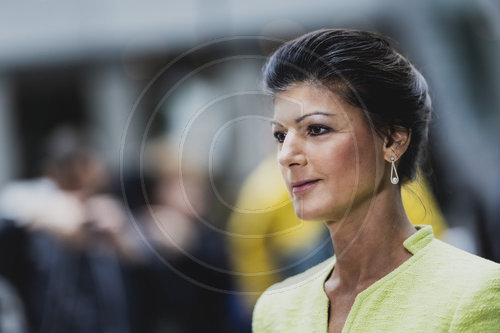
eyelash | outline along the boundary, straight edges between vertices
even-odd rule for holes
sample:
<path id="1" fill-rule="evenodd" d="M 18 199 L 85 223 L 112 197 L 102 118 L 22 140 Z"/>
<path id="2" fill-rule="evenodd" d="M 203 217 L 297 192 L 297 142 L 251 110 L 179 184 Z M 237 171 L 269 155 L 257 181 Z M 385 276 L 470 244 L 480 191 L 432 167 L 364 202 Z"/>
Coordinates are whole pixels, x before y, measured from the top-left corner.
<path id="1" fill-rule="evenodd" d="M 329 127 L 324 125 L 317 125 L 313 124 L 308 126 L 307 129 L 308 134 L 312 136 L 318 136 L 326 134 L 332 131 L 332 128 Z M 321 133 L 317 133 L 313 134 L 312 131 L 314 129 L 319 129 Z"/>
<path id="2" fill-rule="evenodd" d="M 331 132 L 332 128 L 329 127 L 324 125 L 309 125 L 307 128 L 307 134 L 311 136 L 320 136 Z M 283 143 L 286 136 L 286 132 L 284 131 L 277 131 L 273 133 L 273 135 L 278 143 Z M 319 133 L 314 133 L 315 130 L 319 130 Z"/>
<path id="3" fill-rule="evenodd" d="M 283 143 L 286 135 L 286 133 L 282 131 L 277 131 L 273 133 L 273 135 L 278 143 Z M 280 136 L 283 135 L 283 137 Z"/>

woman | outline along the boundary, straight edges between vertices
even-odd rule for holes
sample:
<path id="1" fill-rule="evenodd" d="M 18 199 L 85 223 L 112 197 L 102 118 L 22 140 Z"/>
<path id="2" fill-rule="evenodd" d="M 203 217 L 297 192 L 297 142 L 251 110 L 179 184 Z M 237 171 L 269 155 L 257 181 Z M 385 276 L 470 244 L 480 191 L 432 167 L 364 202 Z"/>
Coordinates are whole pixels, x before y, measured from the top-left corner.
<path id="1" fill-rule="evenodd" d="M 336 255 L 318 266 L 273 286 L 260 297 L 254 310 L 253 332 L 452 332 L 500 332 L 500 265 L 467 253 L 435 239 L 431 226 L 412 226 L 402 205 L 401 186 L 414 178 L 426 144 L 431 105 L 426 82 L 409 60 L 395 50 L 387 40 L 373 33 L 350 30 L 320 30 L 305 35 L 284 45 L 273 54 L 265 67 L 265 83 L 275 98 L 274 135 L 278 143 L 278 162 L 298 217 L 305 220 L 325 221 L 329 229 Z"/>

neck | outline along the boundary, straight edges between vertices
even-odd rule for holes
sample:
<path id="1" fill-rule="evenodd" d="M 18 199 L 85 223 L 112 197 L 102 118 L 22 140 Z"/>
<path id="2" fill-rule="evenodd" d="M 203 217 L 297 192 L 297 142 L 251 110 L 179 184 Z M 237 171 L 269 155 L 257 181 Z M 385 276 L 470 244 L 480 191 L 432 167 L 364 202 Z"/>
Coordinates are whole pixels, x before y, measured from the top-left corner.
<path id="1" fill-rule="evenodd" d="M 368 200 L 356 206 L 343 220 L 327 223 L 332 239 L 337 259 L 334 270 L 330 279 L 335 279 L 339 285 L 350 290 L 363 289 L 393 270 L 409 258 L 412 254 L 404 248 L 403 243 L 408 237 L 415 233 L 415 229 L 409 220 L 404 209 L 399 188 L 392 187 L 378 193 L 372 200 Z"/>

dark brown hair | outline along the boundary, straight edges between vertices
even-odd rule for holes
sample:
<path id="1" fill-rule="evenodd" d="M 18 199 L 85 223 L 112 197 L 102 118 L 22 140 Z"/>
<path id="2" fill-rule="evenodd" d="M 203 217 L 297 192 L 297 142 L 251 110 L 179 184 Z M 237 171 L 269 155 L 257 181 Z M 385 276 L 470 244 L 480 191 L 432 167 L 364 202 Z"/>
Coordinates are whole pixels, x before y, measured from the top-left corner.
<path id="1" fill-rule="evenodd" d="M 411 138 L 408 148 L 400 159 L 398 170 L 401 184 L 415 178 L 417 169 L 427 145 L 428 126 L 431 110 L 431 102 L 426 81 L 409 59 L 404 56 L 383 36 L 371 32 L 343 29 L 323 29 L 306 34 L 281 46 L 269 59 L 264 69 L 265 86 L 274 94 L 288 89 L 294 84 L 307 82 L 313 84 L 321 84 L 337 94 L 347 102 L 364 110 L 366 116 L 381 137 L 386 137 L 391 141 L 390 133 L 400 127 L 411 130 Z"/>

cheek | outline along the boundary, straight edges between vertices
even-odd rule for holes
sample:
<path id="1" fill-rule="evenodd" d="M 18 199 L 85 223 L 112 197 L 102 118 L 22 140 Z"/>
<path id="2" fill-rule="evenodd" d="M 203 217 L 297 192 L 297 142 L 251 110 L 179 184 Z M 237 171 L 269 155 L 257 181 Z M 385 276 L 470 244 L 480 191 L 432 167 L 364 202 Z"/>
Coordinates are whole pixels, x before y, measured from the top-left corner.
<path id="1" fill-rule="evenodd" d="M 377 175 L 381 173 L 383 166 L 380 161 L 381 159 L 383 164 L 383 159 L 381 156 L 377 162 L 377 149 L 376 144 L 371 137 L 366 137 L 358 139 L 358 160 L 352 163 L 357 170 L 357 192 L 372 192 L 377 185 L 379 181 Z"/>
<path id="2" fill-rule="evenodd" d="M 356 143 L 352 135 L 346 134 L 344 138 L 340 138 L 334 142 L 327 145 L 320 150 L 324 157 L 322 161 L 317 161 L 317 163 L 326 174 L 340 182 L 344 182 L 349 178 L 356 173 L 357 165 L 359 161 L 359 154 Z"/>
<path id="3" fill-rule="evenodd" d="M 337 199 L 342 201 L 353 199 L 353 195 L 357 195 L 369 191 L 375 183 L 375 178 L 377 166 L 375 162 L 375 151 L 373 142 L 364 137 L 355 136 L 351 133 L 346 135 L 342 140 L 338 140 L 327 147 L 323 147 L 322 151 L 324 156 L 322 160 L 317 160 L 315 164 L 320 168 L 322 173 L 329 179 L 328 185 L 332 190 L 324 194 L 329 197 L 333 196 Z"/>

